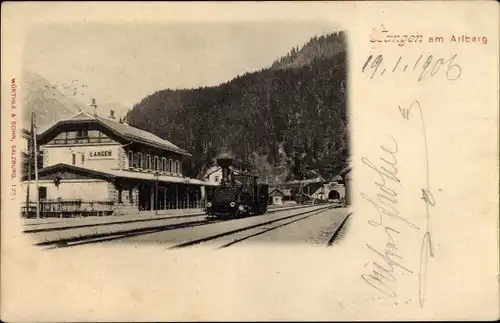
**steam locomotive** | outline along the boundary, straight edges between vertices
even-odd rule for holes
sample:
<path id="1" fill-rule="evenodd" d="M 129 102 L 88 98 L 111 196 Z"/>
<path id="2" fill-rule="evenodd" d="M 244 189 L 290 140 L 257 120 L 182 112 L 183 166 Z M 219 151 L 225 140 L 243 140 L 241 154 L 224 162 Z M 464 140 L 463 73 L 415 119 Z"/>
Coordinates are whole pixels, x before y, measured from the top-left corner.
<path id="1" fill-rule="evenodd" d="M 246 173 L 235 174 L 230 168 L 233 159 L 228 153 L 219 155 L 217 162 L 222 170 L 222 179 L 220 185 L 207 192 L 207 205 L 205 211 L 208 217 L 229 218 L 235 218 L 253 215 L 261 215 L 267 212 L 268 200 L 268 185 L 257 183 L 258 176 Z"/>

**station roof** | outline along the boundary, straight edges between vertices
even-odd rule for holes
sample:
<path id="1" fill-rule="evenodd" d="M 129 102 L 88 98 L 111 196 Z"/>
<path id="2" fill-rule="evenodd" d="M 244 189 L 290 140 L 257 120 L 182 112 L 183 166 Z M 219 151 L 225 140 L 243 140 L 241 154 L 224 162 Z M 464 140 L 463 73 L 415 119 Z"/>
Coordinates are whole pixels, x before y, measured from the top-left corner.
<path id="1" fill-rule="evenodd" d="M 48 179 L 49 180 L 54 178 L 58 175 L 63 179 L 74 179 L 76 175 L 80 178 L 84 178 L 105 180 L 109 181 L 115 179 L 131 179 L 149 181 L 157 181 L 167 183 L 174 183 L 191 185 L 210 186 L 215 186 L 214 184 L 205 182 L 197 179 L 161 174 L 155 177 L 154 173 L 148 172 L 136 172 L 125 170 L 113 170 L 101 171 L 62 163 L 39 169 L 38 176 L 40 180 Z M 23 181 L 28 180 L 27 176 L 23 176 Z M 34 179 L 34 173 L 31 178 Z"/>
<path id="2" fill-rule="evenodd" d="M 119 178 L 130 178 L 142 180 L 157 180 L 153 172 L 136 172 L 125 170 L 108 170 L 107 173 Z M 158 181 L 163 182 L 184 184 L 199 185 L 210 186 L 214 186 L 214 184 L 195 179 L 184 177 L 168 175 L 162 174 L 158 174 Z"/>
<path id="3" fill-rule="evenodd" d="M 84 121 L 88 121 L 95 122 L 113 132 L 114 134 L 127 140 L 153 146 L 175 152 L 184 155 L 190 156 L 191 154 L 167 140 L 161 138 L 147 131 L 136 128 L 127 124 L 118 122 L 114 120 L 97 115 L 92 115 L 83 111 L 67 119 L 60 120 L 39 135 L 40 141 L 54 132 L 60 125 L 67 124 L 78 123 Z"/>

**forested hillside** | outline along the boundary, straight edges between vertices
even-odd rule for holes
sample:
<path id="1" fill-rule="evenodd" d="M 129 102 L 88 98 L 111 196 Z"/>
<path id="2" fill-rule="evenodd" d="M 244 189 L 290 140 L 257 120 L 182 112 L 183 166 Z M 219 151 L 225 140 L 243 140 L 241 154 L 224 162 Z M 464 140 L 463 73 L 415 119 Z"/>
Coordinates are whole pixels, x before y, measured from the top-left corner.
<path id="1" fill-rule="evenodd" d="M 337 174 L 343 166 L 348 154 L 348 133 L 346 117 L 346 58 L 344 34 L 340 32 L 321 37 L 313 37 L 302 49 L 295 48 L 289 53 L 275 61 L 269 68 L 239 76 L 228 82 L 217 86 L 193 89 L 159 91 L 145 98 L 130 111 L 127 118 L 131 125 L 150 131 L 190 151 L 193 156 L 186 161 L 185 169 L 188 176 L 198 176 L 215 163 L 215 157 L 221 147 L 228 146 L 238 158 L 236 166 L 256 171 L 264 179 L 268 178 L 271 183 L 294 179 L 310 178 L 319 175 L 330 178 Z"/>

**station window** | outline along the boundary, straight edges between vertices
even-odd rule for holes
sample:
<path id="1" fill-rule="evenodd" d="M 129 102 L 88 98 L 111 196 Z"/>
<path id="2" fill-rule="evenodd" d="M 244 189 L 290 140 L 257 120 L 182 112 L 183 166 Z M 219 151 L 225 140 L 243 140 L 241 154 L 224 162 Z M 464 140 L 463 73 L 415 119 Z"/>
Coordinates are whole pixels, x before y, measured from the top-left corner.
<path id="1" fill-rule="evenodd" d="M 128 159 L 129 167 L 133 167 L 133 151 L 129 151 L 128 154 Z"/>
<path id="2" fill-rule="evenodd" d="M 100 142 L 100 131 L 96 130 L 89 130 L 88 134 L 89 138 L 89 142 L 92 143 L 96 143 Z"/>
<path id="3" fill-rule="evenodd" d="M 74 152 L 72 155 L 72 165 L 76 165 L 76 155 Z"/>
<path id="4" fill-rule="evenodd" d="M 148 154 L 147 157 L 147 170 L 151 170 L 152 168 L 152 159 L 151 155 Z"/>
<path id="5" fill-rule="evenodd" d="M 167 161 L 165 157 L 163 157 L 162 160 L 162 167 L 161 171 L 164 172 L 168 171 L 167 170 Z"/>
<path id="6" fill-rule="evenodd" d="M 180 165 L 179 161 L 175 161 L 175 172 L 176 174 L 180 174 L 180 169 L 179 165 Z"/>
<path id="7" fill-rule="evenodd" d="M 82 129 L 77 131 L 77 138 L 87 138 L 89 137 L 88 133 L 88 129 Z"/>
<path id="8" fill-rule="evenodd" d="M 215 178 L 215 182 L 219 182 L 219 176 L 215 176 L 214 180 Z"/>
<path id="9" fill-rule="evenodd" d="M 39 199 L 42 200 L 46 200 L 47 198 L 47 187 L 42 187 L 44 186 L 40 187 L 39 186 L 38 191 Z"/>
<path id="10" fill-rule="evenodd" d="M 158 156 L 154 156 L 154 170 L 157 171 L 159 170 L 159 160 Z"/>
<path id="11" fill-rule="evenodd" d="M 137 153 L 132 154 L 135 156 L 133 156 L 134 158 L 134 165 L 133 163 L 134 168 L 138 168 L 139 166 L 139 154 Z"/>
<path id="12" fill-rule="evenodd" d="M 81 155 L 81 163 L 83 164 L 85 161 L 85 155 L 83 152 Z"/>
<path id="13" fill-rule="evenodd" d="M 170 158 L 168 164 L 168 172 L 172 173 L 173 171 L 173 162 Z"/>
<path id="14" fill-rule="evenodd" d="M 138 167 L 140 168 L 144 168 L 144 162 L 143 155 L 142 153 L 138 153 L 139 159 L 139 163 Z"/>

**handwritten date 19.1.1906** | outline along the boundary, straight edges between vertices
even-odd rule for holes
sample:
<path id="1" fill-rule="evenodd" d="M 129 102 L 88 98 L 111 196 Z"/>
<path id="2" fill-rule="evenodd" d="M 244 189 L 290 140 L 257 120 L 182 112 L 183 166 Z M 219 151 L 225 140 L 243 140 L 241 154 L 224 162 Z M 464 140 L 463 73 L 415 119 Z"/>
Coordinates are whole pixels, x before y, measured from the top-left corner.
<path id="1" fill-rule="evenodd" d="M 427 77 L 433 77 L 441 72 L 445 76 L 447 80 L 452 81 L 457 80 L 460 76 L 462 71 L 460 66 L 456 61 L 459 54 L 455 54 L 448 58 L 438 58 L 431 55 L 424 57 L 424 55 L 420 55 L 416 60 L 405 58 L 401 56 L 394 60 L 385 60 L 383 54 L 377 55 L 369 55 L 362 68 L 362 72 L 368 74 L 371 80 L 376 76 L 385 76 L 388 69 L 393 73 L 402 72 L 406 73 L 413 72 L 419 73 L 417 81 L 419 82 L 423 80 Z"/>

